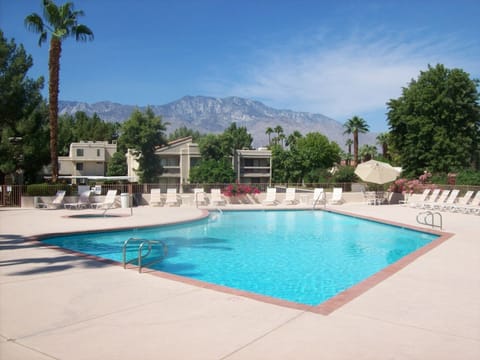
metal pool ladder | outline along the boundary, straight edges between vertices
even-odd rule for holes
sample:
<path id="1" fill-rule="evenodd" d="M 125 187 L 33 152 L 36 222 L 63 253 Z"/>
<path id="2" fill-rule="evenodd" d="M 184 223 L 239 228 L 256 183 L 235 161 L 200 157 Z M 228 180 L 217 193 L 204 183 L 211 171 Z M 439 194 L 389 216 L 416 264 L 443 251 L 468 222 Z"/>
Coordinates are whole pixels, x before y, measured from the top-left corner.
<path id="1" fill-rule="evenodd" d="M 436 227 L 442 230 L 443 222 L 442 216 L 440 212 L 424 211 L 426 212 L 421 212 L 417 215 L 416 219 L 417 223 L 424 225 L 430 226 L 433 228 L 432 229 Z M 438 224 L 437 222 L 438 219 Z"/>
<path id="2" fill-rule="evenodd" d="M 123 249 L 123 266 L 125 270 L 127 263 L 131 263 L 136 259 L 134 258 L 127 261 L 126 258 L 127 247 L 129 243 L 139 243 L 138 250 L 138 254 L 137 261 L 139 272 L 140 274 L 142 271 L 142 266 L 149 266 L 153 264 L 161 261 L 167 256 L 168 252 L 168 247 L 163 241 L 159 240 L 151 240 L 139 238 L 129 238 L 124 242 Z M 144 259 L 150 254 L 154 245 L 161 245 L 163 250 L 163 256 L 150 262 L 146 264 L 142 264 Z M 143 252 L 144 246 L 148 246 L 146 254 L 142 254 Z"/>

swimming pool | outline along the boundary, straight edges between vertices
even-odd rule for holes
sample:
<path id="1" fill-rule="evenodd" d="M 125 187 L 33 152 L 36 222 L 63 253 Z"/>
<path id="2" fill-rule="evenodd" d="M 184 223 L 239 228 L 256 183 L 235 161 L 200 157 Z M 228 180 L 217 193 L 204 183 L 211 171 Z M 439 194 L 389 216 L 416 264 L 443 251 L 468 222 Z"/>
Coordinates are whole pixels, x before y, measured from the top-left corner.
<path id="1" fill-rule="evenodd" d="M 163 261 L 152 266 L 153 269 L 214 284 L 301 304 L 316 306 L 360 282 L 416 250 L 435 240 L 437 235 L 394 226 L 324 211 L 293 211 L 226 211 L 221 214 L 216 213 L 208 218 L 185 224 L 108 232 L 78 234 L 48 238 L 45 243 L 111 260 L 122 262 L 122 247 L 126 239 L 132 237 L 163 241 L 168 247 L 168 255 Z M 135 256 L 138 246 L 129 250 L 129 257 Z M 151 257 L 160 256 L 161 247 L 157 253 L 152 253 Z"/>

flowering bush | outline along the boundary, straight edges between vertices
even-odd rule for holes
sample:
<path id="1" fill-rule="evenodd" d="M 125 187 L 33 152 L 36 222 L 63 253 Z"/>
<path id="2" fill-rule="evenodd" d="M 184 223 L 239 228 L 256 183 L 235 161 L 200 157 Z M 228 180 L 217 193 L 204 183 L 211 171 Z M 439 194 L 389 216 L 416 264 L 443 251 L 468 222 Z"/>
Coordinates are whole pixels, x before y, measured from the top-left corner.
<path id="1" fill-rule="evenodd" d="M 232 197 L 242 195 L 251 194 L 255 195 L 260 193 L 259 189 L 255 187 L 247 185 L 241 184 L 235 183 L 237 184 L 231 184 L 226 187 L 223 194 L 228 197 Z"/>

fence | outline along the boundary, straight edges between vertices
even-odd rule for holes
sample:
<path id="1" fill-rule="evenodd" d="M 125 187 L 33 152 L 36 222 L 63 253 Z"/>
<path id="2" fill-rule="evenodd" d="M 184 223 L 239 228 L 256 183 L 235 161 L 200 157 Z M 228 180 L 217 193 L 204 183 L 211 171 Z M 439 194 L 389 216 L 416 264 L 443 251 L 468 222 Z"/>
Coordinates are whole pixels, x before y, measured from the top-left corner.
<path id="1" fill-rule="evenodd" d="M 153 183 L 147 184 L 124 183 L 120 184 L 102 184 L 97 189 L 97 195 L 105 195 L 108 190 L 117 190 L 117 193 L 128 193 L 133 195 L 135 205 L 141 202 L 135 199 L 142 194 L 150 194 L 151 188 L 160 188 L 163 194 L 168 188 L 176 188 L 179 193 L 193 193 L 195 188 L 203 188 L 205 192 L 209 192 L 213 188 L 225 189 L 229 184 L 218 183 L 214 184 L 185 184 L 181 185 L 167 184 L 157 184 Z M 328 191 L 334 187 L 341 187 L 345 193 L 352 191 L 352 183 L 313 183 L 309 184 L 285 183 L 271 185 L 262 183 L 263 184 L 247 184 L 252 187 L 256 187 L 259 191 L 264 192 L 268 186 L 276 187 L 279 192 L 283 192 L 286 187 L 295 187 L 298 192 L 306 191 L 310 191 L 315 188 L 321 187 Z M 37 194 L 28 193 L 28 189 L 27 185 L 0 185 L 0 206 L 17 207 L 21 207 L 21 200 L 22 196 L 37 196 L 41 194 Z M 459 189 L 463 193 L 469 190 L 480 191 L 480 185 L 446 185 L 436 185 L 443 189 Z M 59 185 L 36 185 L 37 192 L 40 187 L 41 193 L 54 195 Z M 67 185 L 67 195 L 77 195 L 79 190 L 77 185 Z"/>

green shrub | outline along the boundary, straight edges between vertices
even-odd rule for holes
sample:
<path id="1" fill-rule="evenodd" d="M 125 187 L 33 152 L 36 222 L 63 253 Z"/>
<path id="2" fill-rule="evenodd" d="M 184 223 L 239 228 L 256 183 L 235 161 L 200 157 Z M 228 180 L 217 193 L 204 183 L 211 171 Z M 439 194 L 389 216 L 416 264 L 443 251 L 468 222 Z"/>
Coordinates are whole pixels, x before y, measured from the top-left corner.
<path id="1" fill-rule="evenodd" d="M 68 196 L 74 192 L 73 187 L 67 184 L 32 184 L 27 186 L 27 196 L 54 196 L 58 190 L 66 190 L 66 195 Z"/>
<path id="2" fill-rule="evenodd" d="M 456 184 L 459 185 L 480 185 L 480 171 L 468 170 L 465 170 L 458 172 L 456 178 Z"/>
<path id="3" fill-rule="evenodd" d="M 358 181 L 358 177 L 357 176 L 354 172 L 355 168 L 351 166 L 340 166 L 334 175 L 334 181 L 337 183 L 348 183 Z"/>

